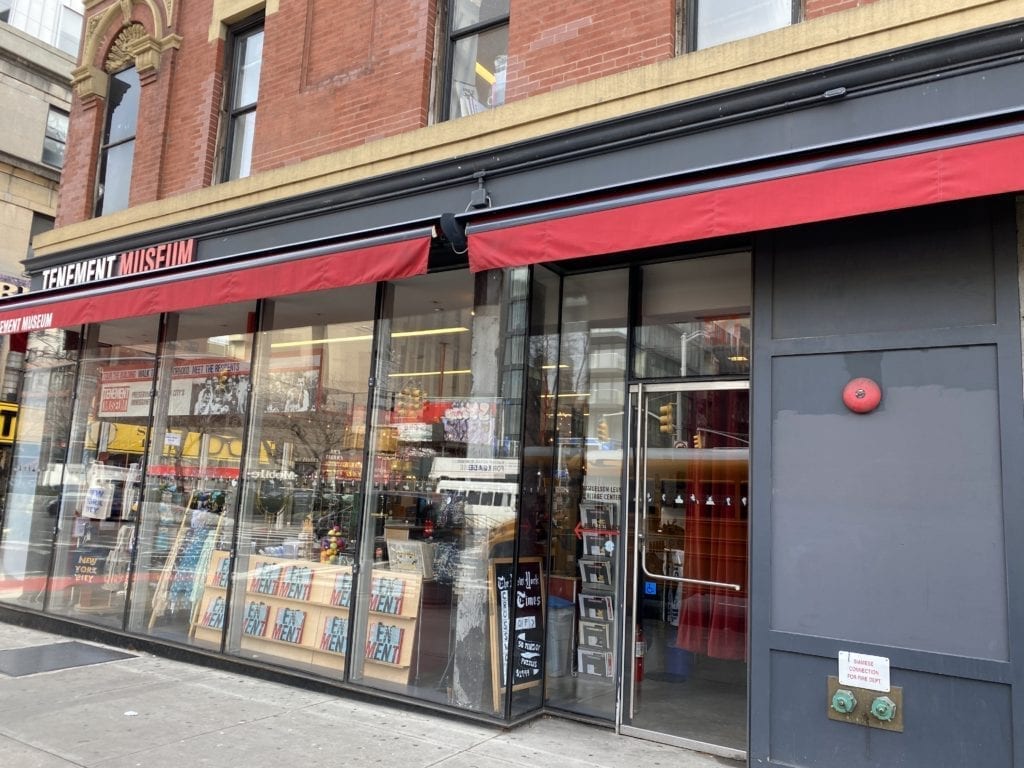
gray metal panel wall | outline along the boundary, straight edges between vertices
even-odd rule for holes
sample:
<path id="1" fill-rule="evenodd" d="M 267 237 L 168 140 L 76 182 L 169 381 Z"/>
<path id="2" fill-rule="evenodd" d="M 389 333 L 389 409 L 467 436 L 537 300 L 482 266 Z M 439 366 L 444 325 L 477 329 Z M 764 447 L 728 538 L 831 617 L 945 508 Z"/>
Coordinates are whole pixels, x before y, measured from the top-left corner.
<path id="1" fill-rule="evenodd" d="M 756 249 L 755 276 L 754 444 L 752 541 L 751 764 L 799 766 L 1024 766 L 1020 717 L 1013 721 L 1013 703 L 1022 706 L 1019 663 L 1022 571 L 1012 554 L 1023 545 L 1019 522 L 1022 389 L 1014 209 L 1011 201 L 997 198 L 781 231 L 761 238 Z M 889 657 L 893 685 L 903 686 L 905 732 L 894 733 L 828 720 L 827 676 L 837 674 L 839 650 Z M 876 379 L 883 391 L 882 405 L 870 415 L 851 414 L 841 402 L 842 386 L 859 375 Z"/>

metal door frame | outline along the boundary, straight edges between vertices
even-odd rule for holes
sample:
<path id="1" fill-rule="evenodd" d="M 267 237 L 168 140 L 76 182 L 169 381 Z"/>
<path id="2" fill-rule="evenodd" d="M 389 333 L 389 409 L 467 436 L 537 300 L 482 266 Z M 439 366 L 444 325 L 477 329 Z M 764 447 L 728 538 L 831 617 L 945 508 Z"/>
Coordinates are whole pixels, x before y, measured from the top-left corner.
<path id="1" fill-rule="evenodd" d="M 622 649 L 619 661 L 620 684 L 616 709 L 616 731 L 622 734 L 699 751 L 736 760 L 747 760 L 747 751 L 632 726 L 628 721 L 631 717 L 636 695 L 636 683 L 633 672 L 635 663 L 635 639 L 637 616 L 635 597 L 627 603 L 627 598 L 638 582 L 641 566 L 638 554 L 642 552 L 640 510 L 645 504 L 646 473 L 643 469 L 646 457 L 647 419 L 635 417 L 647 393 L 682 392 L 750 389 L 750 379 L 736 380 L 683 381 L 630 384 L 627 394 L 627 443 L 623 452 L 626 474 L 622 497 L 622 507 L 626 512 L 622 517 L 622 540 L 629 543 L 623 550 L 623 568 L 627 575 L 618 594 L 622 614 L 621 629 L 618 647 Z M 665 575 L 651 575 L 661 580 L 694 581 Z M 748 682 L 747 692 L 748 708 L 750 695 Z"/>

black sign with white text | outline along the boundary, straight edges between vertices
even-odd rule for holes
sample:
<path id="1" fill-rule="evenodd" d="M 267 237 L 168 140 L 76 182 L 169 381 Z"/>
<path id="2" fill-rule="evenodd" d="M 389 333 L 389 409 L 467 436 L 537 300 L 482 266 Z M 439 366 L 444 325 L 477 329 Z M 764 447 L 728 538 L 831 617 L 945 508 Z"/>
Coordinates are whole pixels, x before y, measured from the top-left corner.
<path id="1" fill-rule="evenodd" d="M 498 558 L 491 561 L 491 593 L 496 619 L 494 638 L 496 657 L 501 659 L 498 679 L 503 689 L 509 678 L 509 659 L 510 639 L 512 652 L 511 683 L 514 689 L 541 682 L 543 673 L 544 631 L 544 584 L 540 558 L 522 558 L 514 576 L 512 559 Z"/>

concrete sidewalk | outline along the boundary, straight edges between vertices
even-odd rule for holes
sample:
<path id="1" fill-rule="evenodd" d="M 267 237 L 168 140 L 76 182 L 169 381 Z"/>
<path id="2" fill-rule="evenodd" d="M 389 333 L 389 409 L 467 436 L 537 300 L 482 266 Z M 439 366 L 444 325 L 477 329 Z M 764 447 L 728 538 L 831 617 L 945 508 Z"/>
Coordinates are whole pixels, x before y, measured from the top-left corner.
<path id="1" fill-rule="evenodd" d="M 15 677 L 0 672 L 0 768 L 172 768 L 210 766 L 221 768 L 301 768 L 384 765 L 405 768 L 510 768 L 515 765 L 536 768 L 619 768 L 623 766 L 703 768 L 739 765 L 714 757 L 618 735 L 611 731 L 546 717 L 508 731 L 421 711 L 414 711 L 317 692 L 134 652 L 126 658 Z M 0 651 L 32 648 L 23 654 L 45 655 L 51 644 L 69 642 L 68 638 L 0 623 Z M 106 647 L 89 642 L 86 652 L 99 652 Z"/>

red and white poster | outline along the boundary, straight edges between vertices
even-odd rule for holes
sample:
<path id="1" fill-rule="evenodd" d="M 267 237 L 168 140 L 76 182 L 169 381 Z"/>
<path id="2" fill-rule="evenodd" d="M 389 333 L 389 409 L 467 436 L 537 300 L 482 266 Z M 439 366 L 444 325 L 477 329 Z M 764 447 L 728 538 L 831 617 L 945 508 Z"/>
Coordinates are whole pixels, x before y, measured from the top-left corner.
<path id="1" fill-rule="evenodd" d="M 244 415 L 251 389 L 249 364 L 243 361 L 207 359 L 179 363 L 174 367 L 167 409 L 169 416 Z M 266 384 L 266 412 L 300 412 L 313 410 L 316 402 L 320 371 L 320 355 L 272 358 Z M 101 384 L 96 416 L 102 418 L 148 417 L 151 399 L 153 368 L 127 367 L 111 367 L 101 372 Z"/>

